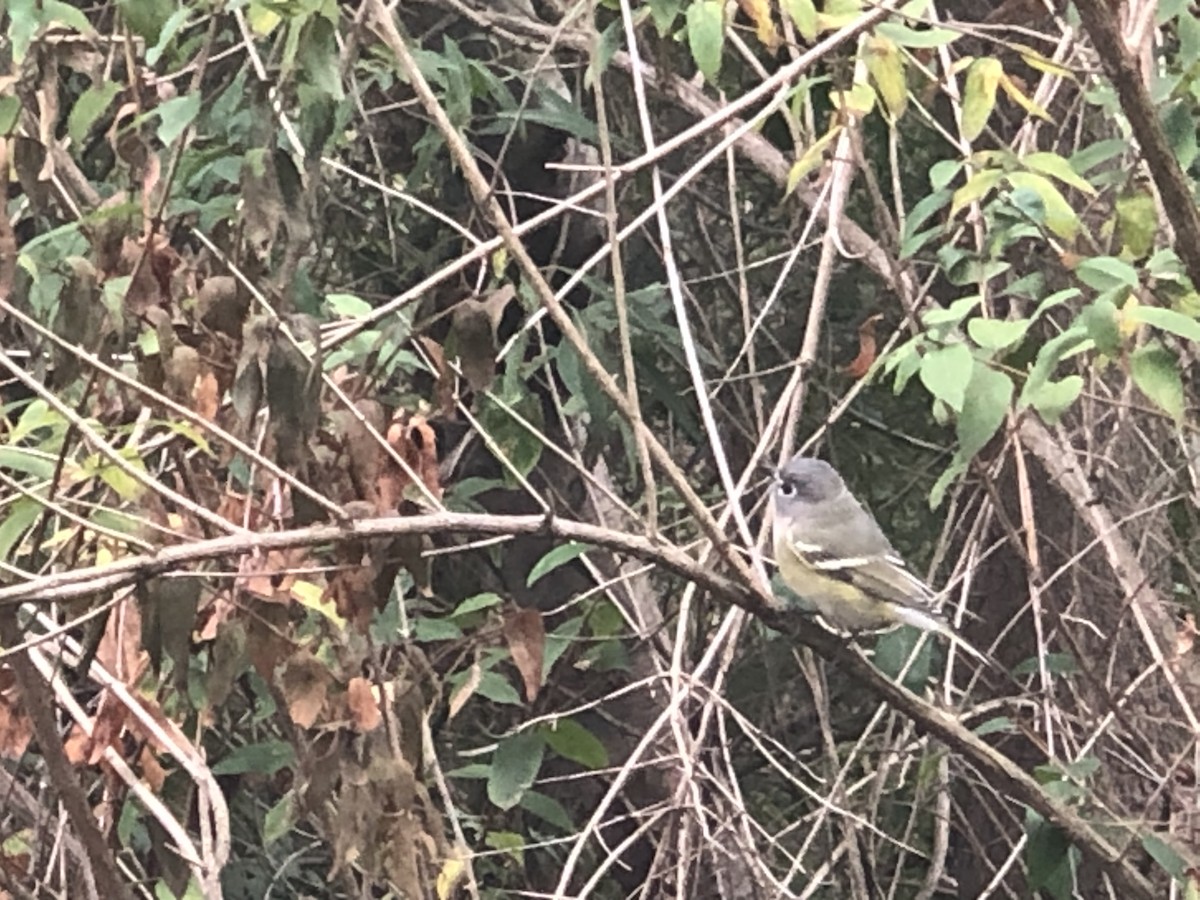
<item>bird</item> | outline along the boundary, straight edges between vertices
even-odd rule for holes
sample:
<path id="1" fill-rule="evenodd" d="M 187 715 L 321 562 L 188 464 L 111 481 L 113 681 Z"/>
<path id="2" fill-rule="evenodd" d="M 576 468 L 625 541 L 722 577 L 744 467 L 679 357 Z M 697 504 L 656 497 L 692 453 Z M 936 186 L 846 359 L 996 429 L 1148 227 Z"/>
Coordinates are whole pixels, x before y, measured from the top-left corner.
<path id="1" fill-rule="evenodd" d="M 855 498 L 834 466 L 817 458 L 797 454 L 777 473 L 772 493 L 774 555 L 782 580 L 794 593 L 809 601 L 829 624 L 844 632 L 878 631 L 904 624 L 943 636 L 990 666 L 994 661 L 962 638 L 939 613 L 939 595 L 909 569 L 869 512 Z"/>

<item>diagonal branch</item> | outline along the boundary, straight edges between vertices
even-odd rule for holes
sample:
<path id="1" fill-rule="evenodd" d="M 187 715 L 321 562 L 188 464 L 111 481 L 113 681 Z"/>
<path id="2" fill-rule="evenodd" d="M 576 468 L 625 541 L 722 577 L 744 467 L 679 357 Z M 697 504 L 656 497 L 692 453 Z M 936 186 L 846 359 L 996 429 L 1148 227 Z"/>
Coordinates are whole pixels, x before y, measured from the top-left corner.
<path id="1" fill-rule="evenodd" d="M 577 521 L 539 516 L 505 516 L 442 512 L 419 516 L 364 519 L 345 525 L 322 525 L 279 532 L 229 536 L 165 548 L 156 553 L 127 557 L 112 564 L 39 577 L 21 585 L 0 589 L 0 605 L 37 599 L 44 602 L 66 600 L 172 571 L 179 571 L 196 562 L 251 552 L 328 544 L 404 534 L 471 534 L 495 536 L 541 535 L 603 547 L 661 566 L 710 593 L 713 597 L 757 615 L 769 627 L 787 633 L 839 667 L 875 695 L 906 716 L 980 772 L 995 790 L 1034 810 L 1061 829 L 1079 849 L 1104 869 L 1123 898 L 1152 900 L 1157 892 L 1126 857 L 1074 810 L 1049 796 L 1026 771 L 965 727 L 956 717 L 891 681 L 854 648 L 822 628 L 800 623 L 798 617 L 774 609 L 774 599 L 748 580 L 729 578 L 703 565 L 681 549 L 661 541 Z"/>

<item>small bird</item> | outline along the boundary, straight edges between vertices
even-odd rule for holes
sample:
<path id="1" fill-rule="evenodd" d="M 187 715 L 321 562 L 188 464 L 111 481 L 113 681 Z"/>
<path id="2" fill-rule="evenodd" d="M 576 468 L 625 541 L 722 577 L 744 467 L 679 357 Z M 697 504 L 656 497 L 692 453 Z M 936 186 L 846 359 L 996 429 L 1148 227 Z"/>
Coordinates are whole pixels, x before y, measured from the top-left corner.
<path id="1" fill-rule="evenodd" d="M 811 602 L 829 623 L 840 630 L 855 632 L 884 629 L 901 623 L 944 636 L 990 666 L 992 660 L 960 637 L 938 612 L 939 596 L 907 568 L 869 512 L 855 499 L 834 467 L 824 461 L 797 454 L 778 473 L 772 496 L 774 551 L 781 578 L 792 591 Z"/>

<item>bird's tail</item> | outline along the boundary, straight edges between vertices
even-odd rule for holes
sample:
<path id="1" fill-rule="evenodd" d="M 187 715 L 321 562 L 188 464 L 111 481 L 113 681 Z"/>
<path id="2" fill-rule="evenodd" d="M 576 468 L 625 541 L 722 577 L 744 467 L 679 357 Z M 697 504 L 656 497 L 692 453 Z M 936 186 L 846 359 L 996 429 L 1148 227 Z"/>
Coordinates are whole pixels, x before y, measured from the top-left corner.
<path id="1" fill-rule="evenodd" d="M 977 649 L 954 630 L 952 626 L 935 614 L 912 607 L 897 607 L 896 612 L 897 619 L 901 622 L 929 632 L 935 632 L 942 635 L 961 648 L 968 654 L 990 667 L 1000 668 L 999 664 L 989 655 Z"/>

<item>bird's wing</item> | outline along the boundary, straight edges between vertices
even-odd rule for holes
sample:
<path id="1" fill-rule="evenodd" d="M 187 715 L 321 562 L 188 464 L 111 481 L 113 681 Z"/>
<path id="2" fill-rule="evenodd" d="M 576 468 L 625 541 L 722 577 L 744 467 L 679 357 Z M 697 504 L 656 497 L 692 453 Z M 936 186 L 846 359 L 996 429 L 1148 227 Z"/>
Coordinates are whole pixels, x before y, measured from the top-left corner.
<path id="1" fill-rule="evenodd" d="M 812 567 L 835 579 L 854 585 L 871 597 L 884 602 L 930 611 L 936 608 L 936 596 L 924 582 L 909 570 L 904 561 L 888 547 L 888 552 L 839 557 L 820 546 L 793 539 L 793 547 Z"/>

